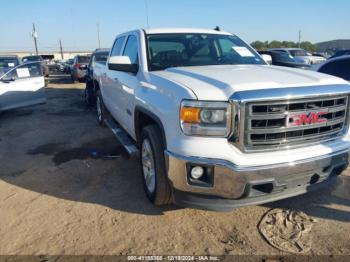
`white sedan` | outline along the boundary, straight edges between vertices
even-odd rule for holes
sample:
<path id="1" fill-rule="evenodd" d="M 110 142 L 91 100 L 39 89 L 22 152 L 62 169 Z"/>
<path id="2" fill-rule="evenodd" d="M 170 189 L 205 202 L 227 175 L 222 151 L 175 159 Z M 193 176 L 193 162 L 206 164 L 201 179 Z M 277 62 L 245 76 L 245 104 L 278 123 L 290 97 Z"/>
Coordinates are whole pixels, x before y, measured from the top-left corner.
<path id="1" fill-rule="evenodd" d="M 2 111 L 44 103 L 46 102 L 45 91 L 44 92 L 45 85 L 45 81 L 42 72 L 40 63 L 34 62 L 32 63 L 22 64 L 14 67 L 2 75 L 0 73 L 0 112 Z"/>

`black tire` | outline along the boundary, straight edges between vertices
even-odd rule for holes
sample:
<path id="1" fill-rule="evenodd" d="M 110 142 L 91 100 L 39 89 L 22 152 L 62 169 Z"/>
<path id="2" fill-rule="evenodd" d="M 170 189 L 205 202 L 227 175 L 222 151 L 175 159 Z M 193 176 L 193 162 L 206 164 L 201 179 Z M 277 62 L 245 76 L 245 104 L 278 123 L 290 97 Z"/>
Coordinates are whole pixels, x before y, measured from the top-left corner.
<path id="1" fill-rule="evenodd" d="M 106 110 L 103 101 L 102 96 L 100 90 L 98 90 L 97 93 L 96 101 L 96 105 L 97 121 L 100 126 L 105 126 L 105 122 L 104 122 L 106 114 Z"/>
<path id="2" fill-rule="evenodd" d="M 86 86 L 85 91 L 84 89 L 84 94 L 85 102 L 86 102 L 88 106 L 94 106 L 96 103 L 96 97 L 94 92 L 93 89 Z"/>
<path id="3" fill-rule="evenodd" d="M 162 136 L 159 128 L 155 125 L 150 125 L 143 128 L 141 136 L 140 147 L 140 163 L 143 183 L 145 192 L 148 198 L 153 204 L 158 205 L 166 205 L 172 203 L 172 190 L 168 180 L 166 169 L 165 159 L 164 154 L 164 144 L 162 140 Z M 143 168 L 142 157 L 142 146 L 145 140 L 148 140 L 150 145 L 154 161 L 155 175 L 155 188 L 153 192 L 150 191 L 147 186 Z"/>
<path id="4" fill-rule="evenodd" d="M 71 79 L 72 83 L 75 83 L 75 79 L 72 73 L 71 75 Z"/>

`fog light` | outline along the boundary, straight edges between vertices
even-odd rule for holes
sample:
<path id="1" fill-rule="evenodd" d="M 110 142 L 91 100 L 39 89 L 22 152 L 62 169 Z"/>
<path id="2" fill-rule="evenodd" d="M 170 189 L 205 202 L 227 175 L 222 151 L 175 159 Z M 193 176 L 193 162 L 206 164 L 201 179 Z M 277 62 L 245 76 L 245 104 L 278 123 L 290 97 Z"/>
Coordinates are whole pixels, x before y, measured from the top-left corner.
<path id="1" fill-rule="evenodd" d="M 198 179 L 202 177 L 204 173 L 204 171 L 203 167 L 199 166 L 196 166 L 192 168 L 191 171 L 191 177 L 194 179 Z"/>

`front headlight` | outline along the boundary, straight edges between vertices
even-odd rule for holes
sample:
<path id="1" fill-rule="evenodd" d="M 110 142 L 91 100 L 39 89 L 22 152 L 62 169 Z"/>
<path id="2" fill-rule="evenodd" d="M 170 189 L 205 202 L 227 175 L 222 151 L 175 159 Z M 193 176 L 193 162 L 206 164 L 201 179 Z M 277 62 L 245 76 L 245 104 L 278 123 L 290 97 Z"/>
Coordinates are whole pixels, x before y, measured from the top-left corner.
<path id="1" fill-rule="evenodd" d="M 231 118 L 231 108 L 229 102 L 218 102 L 196 101 L 184 101 L 181 103 L 180 114 L 180 122 L 183 132 L 187 135 L 210 136 L 215 136 L 224 137 L 228 136 L 230 132 Z"/>

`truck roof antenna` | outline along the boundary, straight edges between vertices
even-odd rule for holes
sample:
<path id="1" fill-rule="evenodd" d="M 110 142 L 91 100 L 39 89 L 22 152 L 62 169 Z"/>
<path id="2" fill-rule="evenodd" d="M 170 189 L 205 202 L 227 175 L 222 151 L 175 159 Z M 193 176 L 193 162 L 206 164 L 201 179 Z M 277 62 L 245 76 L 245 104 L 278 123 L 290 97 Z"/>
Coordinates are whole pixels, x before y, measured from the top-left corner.
<path id="1" fill-rule="evenodd" d="M 219 26 L 216 26 L 214 29 L 214 30 L 219 31 L 221 31 Z"/>

